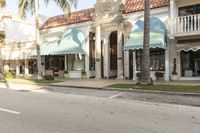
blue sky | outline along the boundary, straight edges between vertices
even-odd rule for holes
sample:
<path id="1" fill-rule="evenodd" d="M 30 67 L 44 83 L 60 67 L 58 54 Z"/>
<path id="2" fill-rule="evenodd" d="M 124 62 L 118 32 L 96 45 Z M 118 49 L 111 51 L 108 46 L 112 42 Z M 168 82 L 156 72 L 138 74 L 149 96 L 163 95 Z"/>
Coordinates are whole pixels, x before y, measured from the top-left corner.
<path id="1" fill-rule="evenodd" d="M 58 6 L 53 2 L 50 2 L 48 6 L 46 7 L 43 1 L 44 0 L 39 0 L 40 2 L 40 14 L 42 14 L 48 16 L 55 16 L 61 14 L 63 14 L 62 10 L 60 10 Z M 74 11 L 80 10 L 88 8 L 93 7 L 96 1 L 97 0 L 78 0 L 78 2 L 77 9 L 71 9 Z M 7 0 L 7 4 L 6 11 L 7 11 L 17 14 L 17 8 L 18 0 Z M 29 21 L 31 18 L 31 17 L 29 14 L 28 17 Z"/>

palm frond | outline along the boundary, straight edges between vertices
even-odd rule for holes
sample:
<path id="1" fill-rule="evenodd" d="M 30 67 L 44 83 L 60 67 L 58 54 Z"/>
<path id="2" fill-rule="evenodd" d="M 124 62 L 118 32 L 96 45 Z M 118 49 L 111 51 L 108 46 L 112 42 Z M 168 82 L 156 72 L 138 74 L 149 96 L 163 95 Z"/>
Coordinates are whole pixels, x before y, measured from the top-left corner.
<path id="1" fill-rule="evenodd" d="M 6 0 L 0 0 L 0 8 L 4 8 L 6 5 Z"/>

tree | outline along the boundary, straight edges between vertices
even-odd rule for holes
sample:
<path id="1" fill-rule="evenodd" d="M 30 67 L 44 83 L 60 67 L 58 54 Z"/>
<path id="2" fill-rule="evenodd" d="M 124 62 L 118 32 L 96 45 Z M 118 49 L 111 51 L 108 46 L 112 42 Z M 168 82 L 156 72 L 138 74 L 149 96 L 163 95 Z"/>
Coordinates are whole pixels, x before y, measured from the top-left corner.
<path id="1" fill-rule="evenodd" d="M 146 85 L 151 84 L 152 84 L 152 82 L 150 76 L 150 69 L 149 71 L 150 63 L 150 53 L 149 49 L 150 35 L 150 0 L 144 0 L 144 36 L 142 56 L 142 64 L 141 75 L 140 84 Z"/>
<path id="2" fill-rule="evenodd" d="M 35 42 L 37 54 L 37 60 L 38 74 L 37 79 L 42 79 L 42 69 L 41 64 L 40 47 L 39 42 L 40 38 L 39 31 L 39 0 L 19 0 L 18 5 L 18 13 L 21 18 L 27 17 L 26 16 L 26 12 L 30 11 L 35 17 L 35 21 L 36 35 L 35 33 L 36 42 Z M 76 8 L 77 0 L 54 0 L 57 5 L 58 5 L 68 16 L 71 10 L 71 6 L 74 5 Z M 44 0 L 44 1 L 47 6 L 50 0 Z"/>
<path id="3" fill-rule="evenodd" d="M 1 46 L 5 38 L 5 31 L 0 31 L 0 72 L 2 72 L 3 62 L 2 64 L 1 51 Z M 0 0 L 0 7 L 1 9 L 5 7 L 6 5 L 6 0 Z M 0 19 L 0 21 L 1 21 L 1 20 Z"/>
<path id="4" fill-rule="evenodd" d="M 4 8 L 6 5 L 6 0 L 0 0 L 0 8 Z"/>

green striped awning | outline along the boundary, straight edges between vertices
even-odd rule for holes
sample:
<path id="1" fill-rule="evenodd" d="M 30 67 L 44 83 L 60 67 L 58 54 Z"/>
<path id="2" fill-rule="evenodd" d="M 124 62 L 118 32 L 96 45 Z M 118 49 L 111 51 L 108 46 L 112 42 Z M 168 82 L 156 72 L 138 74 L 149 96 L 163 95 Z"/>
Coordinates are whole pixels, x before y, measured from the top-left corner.
<path id="1" fill-rule="evenodd" d="M 72 54 L 85 54 L 86 52 L 85 47 L 86 43 L 86 39 L 84 35 L 81 31 L 74 28 L 70 28 L 72 29 L 68 29 L 63 35 L 59 45 L 52 53 L 54 55 Z"/>
<path id="2" fill-rule="evenodd" d="M 159 19 L 155 17 L 151 17 L 150 20 L 150 48 L 161 48 L 166 49 L 166 30 L 165 26 Z M 133 26 L 129 39 L 127 41 L 124 46 L 124 50 L 128 50 L 143 49 L 143 44 L 144 32 L 143 34 L 144 28 L 144 21 L 142 20 L 138 20 Z"/>
<path id="3" fill-rule="evenodd" d="M 52 53 L 58 46 L 58 41 L 54 41 L 50 42 L 44 42 L 44 43 L 40 45 L 40 54 L 41 56 L 52 55 Z M 32 54 L 31 52 L 31 56 L 36 56 L 37 54 L 35 50 Z"/>

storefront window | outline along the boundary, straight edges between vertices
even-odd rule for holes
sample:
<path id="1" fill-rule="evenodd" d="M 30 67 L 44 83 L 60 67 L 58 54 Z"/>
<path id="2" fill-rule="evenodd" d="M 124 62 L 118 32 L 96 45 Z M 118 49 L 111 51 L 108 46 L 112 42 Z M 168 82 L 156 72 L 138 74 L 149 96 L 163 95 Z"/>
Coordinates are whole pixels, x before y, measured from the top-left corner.
<path id="1" fill-rule="evenodd" d="M 68 70 L 83 70 L 85 68 L 84 66 L 85 62 L 84 64 L 85 58 L 85 56 L 80 54 L 69 54 L 68 57 Z"/>
<path id="2" fill-rule="evenodd" d="M 45 57 L 45 69 L 48 70 L 64 70 L 64 56 L 49 56 Z"/>
<path id="3" fill-rule="evenodd" d="M 37 59 L 30 59 L 28 62 L 29 74 L 37 74 L 37 69 L 38 71 L 37 66 Z"/>
<path id="4" fill-rule="evenodd" d="M 91 70 L 95 70 L 95 39 L 94 41 L 95 34 L 90 32 L 89 39 L 90 37 L 89 46 L 89 69 Z"/>
<path id="5" fill-rule="evenodd" d="M 181 59 L 182 75 L 184 77 L 195 77 L 200 76 L 200 50 L 196 51 L 191 51 L 187 52 L 183 51 L 181 53 Z"/>
<path id="6" fill-rule="evenodd" d="M 110 36 L 110 69 L 112 70 L 116 70 L 117 68 L 117 32 L 112 32 Z"/>
<path id="7" fill-rule="evenodd" d="M 165 69 L 165 50 L 163 49 L 150 49 L 150 70 L 153 71 L 164 71 Z M 137 50 L 136 53 L 136 63 L 137 71 L 140 71 L 141 70 L 142 60 L 142 50 Z"/>

